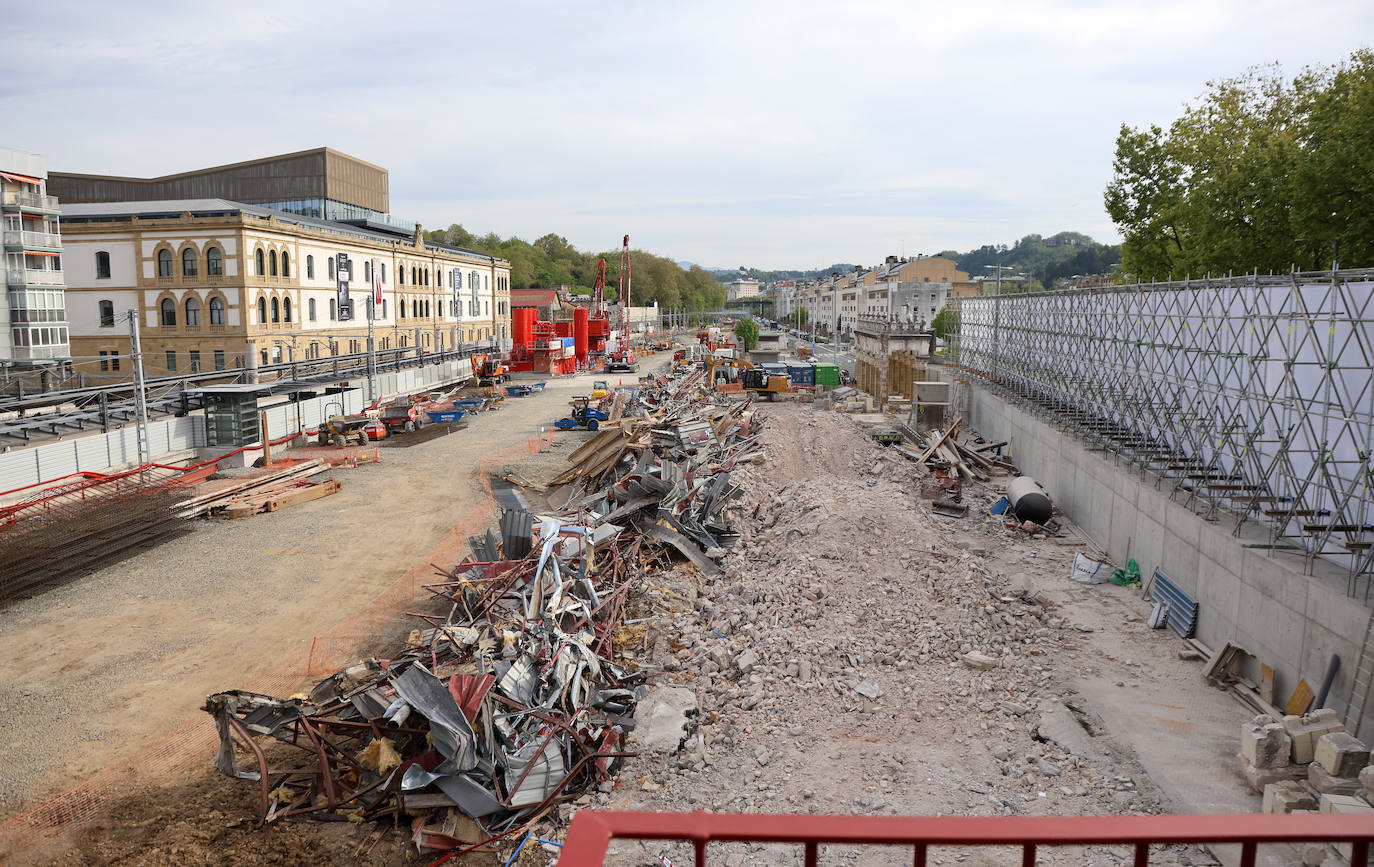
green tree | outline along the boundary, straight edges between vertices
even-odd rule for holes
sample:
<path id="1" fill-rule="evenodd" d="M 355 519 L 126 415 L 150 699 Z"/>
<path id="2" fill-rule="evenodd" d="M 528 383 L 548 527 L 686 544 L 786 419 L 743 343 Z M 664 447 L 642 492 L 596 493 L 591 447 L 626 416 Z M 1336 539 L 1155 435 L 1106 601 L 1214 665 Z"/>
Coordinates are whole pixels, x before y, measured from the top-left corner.
<path id="1" fill-rule="evenodd" d="M 932 321 L 931 327 L 939 338 L 943 340 L 947 339 L 952 335 L 959 332 L 959 317 L 956 311 L 950 307 L 943 307 L 936 315 Z"/>
<path id="2" fill-rule="evenodd" d="M 734 332 L 740 344 L 747 350 L 753 350 L 758 344 L 759 331 L 757 323 L 751 318 L 745 318 L 738 321 L 735 327 Z"/>

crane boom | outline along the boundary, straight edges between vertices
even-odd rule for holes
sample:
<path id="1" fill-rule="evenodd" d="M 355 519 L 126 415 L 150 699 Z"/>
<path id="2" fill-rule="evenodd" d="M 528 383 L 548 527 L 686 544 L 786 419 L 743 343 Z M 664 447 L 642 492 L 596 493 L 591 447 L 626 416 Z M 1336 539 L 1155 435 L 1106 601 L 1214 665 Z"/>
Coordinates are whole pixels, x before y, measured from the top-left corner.
<path id="1" fill-rule="evenodd" d="M 631 259 L 628 233 L 623 239 L 619 292 L 619 323 L 622 343 L 628 351 L 628 314 L 627 307 L 630 301 L 631 285 Z"/>
<path id="2" fill-rule="evenodd" d="M 604 258 L 600 258 L 598 264 L 593 290 L 593 307 L 592 316 L 597 319 L 602 315 L 603 309 L 603 303 L 607 266 Z"/>

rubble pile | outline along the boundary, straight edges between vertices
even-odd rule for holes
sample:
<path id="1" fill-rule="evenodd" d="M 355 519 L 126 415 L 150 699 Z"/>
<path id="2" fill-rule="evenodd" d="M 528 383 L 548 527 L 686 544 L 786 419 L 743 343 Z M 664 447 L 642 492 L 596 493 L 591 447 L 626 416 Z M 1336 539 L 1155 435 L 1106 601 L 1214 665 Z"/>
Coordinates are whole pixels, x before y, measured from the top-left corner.
<path id="1" fill-rule="evenodd" d="M 731 469 L 755 458 L 761 420 L 748 403 L 716 403 L 697 378 L 646 380 L 617 402 L 620 417 L 574 452 L 556 487 L 541 487 L 548 501 L 566 504 L 545 514 L 513 508 L 504 512 L 497 532 L 471 539 L 473 555 L 428 589 L 449 604 L 448 617 L 430 617 L 390 659 L 364 659 L 319 682 L 308 694 L 284 699 L 238 691 L 210 695 L 204 709 L 215 718 L 221 741 L 215 764 L 223 774 L 257 783 L 262 820 L 345 817 L 360 822 L 411 818 L 412 840 L 421 851 L 471 851 L 519 833 L 589 788 L 611 780 L 636 713 L 652 670 L 639 666 L 645 629 L 626 617 L 631 605 L 650 607 L 682 598 L 672 590 L 674 569 L 720 575 L 717 560 L 738 537 L 722 513 L 739 488 L 731 483 Z M 697 565 L 680 566 L 673 553 Z"/>

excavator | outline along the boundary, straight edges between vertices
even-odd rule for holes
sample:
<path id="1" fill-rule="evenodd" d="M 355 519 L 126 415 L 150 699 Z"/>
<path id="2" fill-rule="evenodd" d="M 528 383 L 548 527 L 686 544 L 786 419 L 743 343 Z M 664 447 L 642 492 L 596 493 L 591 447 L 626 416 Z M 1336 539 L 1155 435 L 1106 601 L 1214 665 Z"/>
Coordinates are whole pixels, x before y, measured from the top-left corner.
<path id="1" fill-rule="evenodd" d="M 786 375 L 770 373 L 743 359 L 711 356 L 706 363 L 707 380 L 716 391 L 735 391 L 752 392 L 767 396 L 767 400 L 778 400 L 777 395 L 792 392 L 790 379 Z"/>
<path id="2" fill-rule="evenodd" d="M 473 374 L 478 380 L 479 386 L 486 387 L 502 383 L 508 381 L 510 378 L 508 369 L 503 365 L 499 358 L 494 356 L 490 357 L 484 353 L 475 353 L 470 357 Z"/>

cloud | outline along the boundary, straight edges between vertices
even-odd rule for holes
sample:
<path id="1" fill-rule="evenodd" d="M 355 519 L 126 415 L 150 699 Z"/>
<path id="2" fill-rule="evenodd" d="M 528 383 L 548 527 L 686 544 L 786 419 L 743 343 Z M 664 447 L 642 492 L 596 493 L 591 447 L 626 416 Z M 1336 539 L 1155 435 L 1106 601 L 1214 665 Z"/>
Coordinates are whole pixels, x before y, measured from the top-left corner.
<path id="1" fill-rule="evenodd" d="M 54 169 L 151 176 L 327 144 L 390 169 L 393 212 L 437 226 L 459 221 L 470 229 L 534 237 L 552 230 L 587 248 L 613 247 L 625 231 L 643 248 L 697 262 L 781 266 L 880 260 L 883 255 L 1012 241 L 1026 233 L 1076 229 L 1106 239 L 1115 233 L 1101 206 L 1118 126 L 1168 122 L 1211 80 L 1277 58 L 1291 74 L 1305 64 L 1339 61 L 1359 44 L 1343 34 L 1369 33 L 1374 14 L 1367 3 L 1288 4 L 1223 0 L 1106 3 L 1068 0 L 925 3 L 704 2 L 683 4 L 414 3 L 392 8 L 369 3 L 111 4 L 80 1 L 12 8 L 0 65 L 0 111 L 23 122 L 6 130 L 5 144 L 41 151 Z"/>

